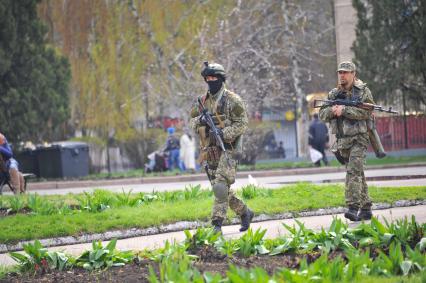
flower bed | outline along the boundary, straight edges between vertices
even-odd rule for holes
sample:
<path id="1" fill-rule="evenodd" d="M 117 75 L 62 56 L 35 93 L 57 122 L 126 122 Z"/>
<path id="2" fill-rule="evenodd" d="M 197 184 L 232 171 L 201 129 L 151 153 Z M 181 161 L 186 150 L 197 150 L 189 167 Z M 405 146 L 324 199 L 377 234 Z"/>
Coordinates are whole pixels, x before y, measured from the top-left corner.
<path id="1" fill-rule="evenodd" d="M 389 223 L 381 223 L 375 217 L 369 224 L 363 223 L 354 228 L 350 228 L 338 218 L 334 219 L 329 229 L 318 232 L 308 229 L 299 221 L 296 226 L 285 226 L 288 234 L 275 239 L 264 239 L 265 230 L 249 231 L 238 239 L 226 240 L 211 229 L 197 229 L 194 235 L 185 230 L 186 240 L 181 243 L 166 243 L 164 247 L 154 251 L 132 252 L 122 252 L 115 249 L 116 240 L 112 241 L 105 247 L 94 241 L 91 251 L 86 251 L 76 259 L 59 252 L 49 252 L 37 242 L 26 246 L 24 255 L 12 254 L 19 264 L 20 273 L 9 274 L 1 282 L 31 282 L 35 280 L 45 282 L 126 282 L 130 281 L 147 282 L 264 282 L 309 282 L 361 281 L 364 277 L 420 276 L 424 275 L 426 264 L 426 224 L 419 225 L 414 217 Z"/>

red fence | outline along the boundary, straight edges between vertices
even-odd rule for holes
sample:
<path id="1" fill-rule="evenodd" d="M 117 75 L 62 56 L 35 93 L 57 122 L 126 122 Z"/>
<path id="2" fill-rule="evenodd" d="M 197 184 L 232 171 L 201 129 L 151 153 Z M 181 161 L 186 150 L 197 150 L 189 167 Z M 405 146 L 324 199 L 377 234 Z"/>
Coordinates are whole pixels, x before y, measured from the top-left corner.
<path id="1" fill-rule="evenodd" d="M 409 149 L 416 148 L 426 148 L 426 115 L 411 115 L 406 117 L 407 131 L 407 148 L 405 142 L 404 117 L 400 116 L 396 117 L 377 117 L 376 122 L 377 130 L 382 142 L 385 151 L 391 151 L 409 148 Z"/>

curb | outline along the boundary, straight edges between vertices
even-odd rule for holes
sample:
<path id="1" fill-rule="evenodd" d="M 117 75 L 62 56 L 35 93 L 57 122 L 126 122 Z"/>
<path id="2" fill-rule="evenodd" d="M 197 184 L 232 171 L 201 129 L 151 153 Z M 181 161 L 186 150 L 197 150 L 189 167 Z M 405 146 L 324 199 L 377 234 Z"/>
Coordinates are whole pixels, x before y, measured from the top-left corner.
<path id="1" fill-rule="evenodd" d="M 167 176 L 149 177 L 125 178 L 109 179 L 105 180 L 65 181 L 30 182 L 30 190 L 33 191 L 45 189 L 63 189 L 79 187 L 119 186 L 124 185 L 152 184 L 161 183 L 182 182 L 207 180 L 205 174 L 195 174 L 191 175 Z M 332 173 L 345 172 L 345 167 L 340 166 L 338 167 L 322 167 L 282 169 L 274 170 L 241 171 L 237 172 L 237 178 L 247 178 L 249 174 L 253 177 L 269 177 L 293 175 L 306 175 L 324 173 Z M 366 166 L 365 170 L 386 169 L 405 167 L 413 167 L 426 166 L 426 163 L 418 163 L 400 164 L 378 165 Z"/>
<path id="2" fill-rule="evenodd" d="M 71 236 L 54 238 L 43 239 L 39 240 L 44 247 L 50 247 L 88 243 L 99 240 L 104 241 L 110 240 L 114 238 L 121 239 L 143 236 L 155 235 L 157 234 L 194 229 L 201 227 L 210 226 L 209 222 L 195 221 L 181 221 L 175 223 L 140 229 L 136 228 L 125 230 L 108 231 L 104 233 L 89 234 L 76 237 Z M 339 214 L 345 212 L 347 208 L 341 207 L 334 207 L 332 208 L 323 208 L 311 211 L 293 212 L 284 213 L 272 215 L 261 214 L 254 217 L 253 222 L 260 222 L 264 221 L 285 219 L 314 216 Z M 374 203 L 372 207 L 373 210 L 389 209 L 395 207 L 406 207 L 422 205 L 426 205 L 426 200 L 398 200 L 391 204 L 389 203 Z M 19 251 L 23 250 L 23 244 L 34 243 L 34 239 L 30 241 L 23 241 L 16 244 L 0 244 L 0 254 L 15 251 Z M 234 225 L 240 223 L 239 218 L 232 218 L 228 224 Z"/>

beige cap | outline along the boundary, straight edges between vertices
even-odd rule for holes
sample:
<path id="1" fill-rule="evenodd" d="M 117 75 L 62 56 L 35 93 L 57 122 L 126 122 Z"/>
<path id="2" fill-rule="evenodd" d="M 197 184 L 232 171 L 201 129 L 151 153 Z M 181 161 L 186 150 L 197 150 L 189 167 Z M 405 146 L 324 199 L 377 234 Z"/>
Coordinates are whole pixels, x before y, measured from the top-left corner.
<path id="1" fill-rule="evenodd" d="M 341 62 L 338 66 L 337 72 L 340 71 L 344 71 L 355 72 L 356 70 L 356 68 L 355 64 L 349 61 L 343 61 L 345 62 Z"/>

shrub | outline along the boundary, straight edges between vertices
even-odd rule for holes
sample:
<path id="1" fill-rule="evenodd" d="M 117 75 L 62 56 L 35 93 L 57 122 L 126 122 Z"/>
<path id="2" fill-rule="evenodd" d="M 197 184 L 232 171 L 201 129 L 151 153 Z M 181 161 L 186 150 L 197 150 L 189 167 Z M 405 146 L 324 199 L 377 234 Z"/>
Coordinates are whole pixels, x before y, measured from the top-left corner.
<path id="1" fill-rule="evenodd" d="M 219 232 L 215 232 L 213 228 L 198 228 L 194 234 L 192 234 L 187 230 L 184 231 L 186 237 L 185 241 L 185 245 L 189 248 L 194 248 L 199 247 L 205 245 L 214 245 L 217 240 L 221 237 L 221 233 Z"/>
<path id="2" fill-rule="evenodd" d="M 15 196 L 9 199 L 9 205 L 12 212 L 18 212 L 24 208 L 25 204 L 23 198 L 20 196 Z"/>
<path id="3" fill-rule="evenodd" d="M 253 233 L 252 229 L 250 229 L 237 241 L 238 249 L 238 253 L 243 256 L 247 257 L 254 254 L 266 254 L 270 252 L 268 251 L 264 245 L 264 243 L 263 238 L 266 232 L 266 229 L 262 230 L 259 228 Z"/>
<path id="4" fill-rule="evenodd" d="M 50 269 L 54 269 L 63 270 L 71 265 L 69 261 L 70 258 L 62 252 L 49 251 L 41 245 L 40 241 L 36 240 L 33 244 L 29 243 L 23 245 L 25 254 L 15 252 L 11 252 L 10 256 L 19 264 L 21 271 L 28 271 L 34 273 L 45 273 Z"/>
<path id="5" fill-rule="evenodd" d="M 137 204 L 137 199 L 132 198 L 131 195 L 132 189 L 131 189 L 126 193 L 123 188 L 122 191 L 122 193 L 118 194 L 114 194 L 116 200 L 115 203 L 117 207 L 126 206 L 135 206 L 136 202 Z"/>
<path id="6" fill-rule="evenodd" d="M 95 190 L 92 194 L 84 191 L 84 195 L 80 197 L 81 196 L 76 196 L 76 198 L 79 203 L 82 210 L 86 210 L 90 212 L 99 212 L 104 210 L 110 208 L 114 200 L 113 194 L 111 192 L 103 190 Z"/>
<path id="7" fill-rule="evenodd" d="M 106 268 L 113 266 L 122 266 L 126 263 L 130 262 L 134 257 L 133 252 L 120 252 L 115 249 L 116 245 L 117 239 L 112 239 L 105 248 L 100 241 L 92 241 L 92 251 L 86 251 L 75 260 L 75 264 L 84 268 L 88 270 L 92 270 Z"/>

